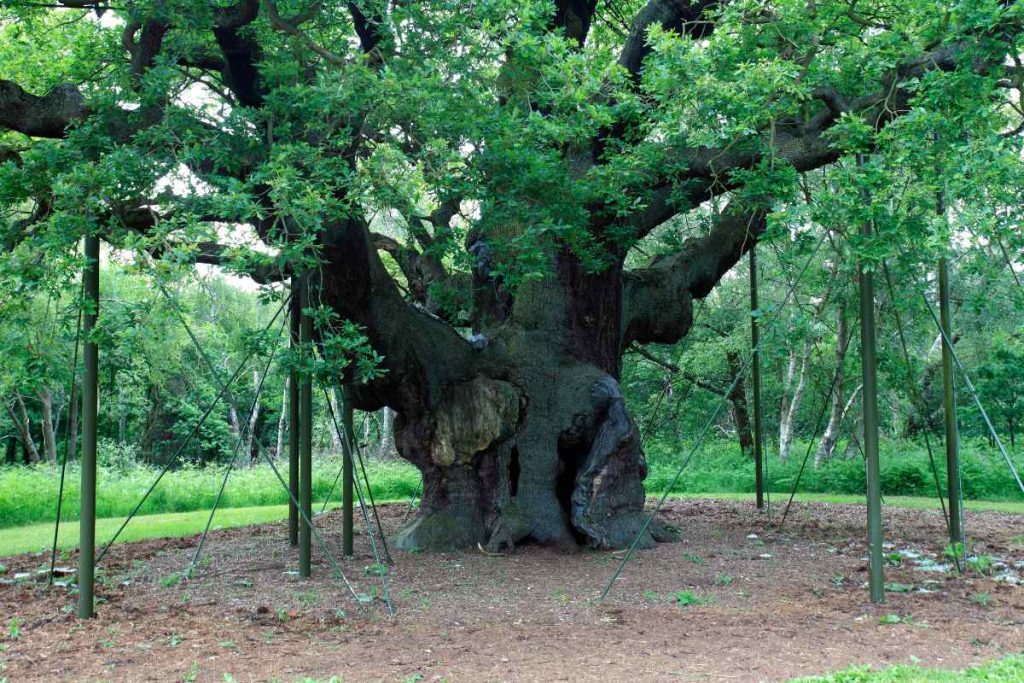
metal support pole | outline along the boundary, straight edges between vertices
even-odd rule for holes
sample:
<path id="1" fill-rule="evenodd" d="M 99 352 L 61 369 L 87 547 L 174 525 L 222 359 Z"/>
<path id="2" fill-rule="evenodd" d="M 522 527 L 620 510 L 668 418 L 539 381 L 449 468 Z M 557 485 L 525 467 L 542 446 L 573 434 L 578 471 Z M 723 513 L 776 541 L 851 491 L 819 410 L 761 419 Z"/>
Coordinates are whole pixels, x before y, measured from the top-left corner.
<path id="1" fill-rule="evenodd" d="M 312 466 L 312 379 L 308 372 L 308 363 L 304 363 L 300 376 L 299 390 L 299 504 L 302 510 L 299 533 L 300 557 L 300 576 L 307 579 L 311 574 Z M 309 277 L 304 275 L 301 279 L 300 292 L 301 312 L 300 336 L 301 354 L 304 361 L 310 359 L 309 349 L 312 339 L 312 319 L 305 311 L 309 304 Z"/>
<path id="2" fill-rule="evenodd" d="M 298 375 L 293 364 L 288 377 L 288 412 L 289 430 L 288 453 L 288 487 L 291 494 L 288 506 L 288 520 L 289 540 L 290 546 L 298 546 L 299 515 L 297 507 L 293 501 L 299 499 L 299 423 L 300 425 Z M 300 279 L 292 277 L 292 296 L 290 304 L 290 342 L 293 352 L 298 348 L 300 332 L 301 304 L 297 291 L 300 286 Z"/>
<path id="3" fill-rule="evenodd" d="M 863 392 L 864 450 L 866 462 L 866 485 L 868 522 L 869 566 L 869 588 L 871 601 L 875 603 L 885 602 L 882 537 L 881 494 L 878 443 L 878 422 L 876 369 L 875 302 L 873 272 L 864 268 L 862 263 L 859 276 L 862 371 Z M 862 227 L 862 235 L 868 239 L 872 234 L 872 225 L 866 221 Z M 857 165 L 864 165 L 863 155 L 857 155 Z"/>
<path id="4" fill-rule="evenodd" d="M 946 258 L 941 258 L 938 263 L 940 320 L 943 331 L 942 340 L 942 360 L 945 439 L 947 470 L 947 496 L 949 503 L 949 530 L 950 542 L 954 544 L 962 541 L 961 506 L 960 486 L 959 441 L 955 395 L 952 353 L 946 339 L 953 339 L 950 303 L 949 266 Z"/>
<path id="5" fill-rule="evenodd" d="M 764 484 L 762 418 L 761 385 L 760 345 L 758 320 L 759 316 L 756 251 L 756 246 L 750 248 L 749 256 L 750 278 L 751 336 L 751 345 L 753 350 L 752 363 L 752 374 L 754 413 L 754 447 L 755 469 L 756 506 L 760 510 L 764 507 Z"/>
<path id="6" fill-rule="evenodd" d="M 99 238 L 93 234 L 85 237 L 85 254 L 86 262 L 83 274 L 84 298 L 83 304 L 87 307 L 84 315 L 83 326 L 85 340 L 84 349 L 84 376 L 82 400 L 81 506 L 80 523 L 80 552 L 78 578 L 79 593 L 77 614 L 79 618 L 94 618 L 96 494 L 97 426 L 98 398 L 98 349 L 94 336 L 99 309 Z"/>
<path id="7" fill-rule="evenodd" d="M 342 421 L 344 433 L 342 436 L 343 464 L 342 498 L 343 504 L 343 555 L 350 558 L 354 553 L 353 534 L 353 513 L 354 509 L 353 494 L 353 480 L 354 476 L 353 459 L 354 436 L 353 421 L 353 410 L 351 406 L 351 399 L 347 387 L 342 392 Z"/>

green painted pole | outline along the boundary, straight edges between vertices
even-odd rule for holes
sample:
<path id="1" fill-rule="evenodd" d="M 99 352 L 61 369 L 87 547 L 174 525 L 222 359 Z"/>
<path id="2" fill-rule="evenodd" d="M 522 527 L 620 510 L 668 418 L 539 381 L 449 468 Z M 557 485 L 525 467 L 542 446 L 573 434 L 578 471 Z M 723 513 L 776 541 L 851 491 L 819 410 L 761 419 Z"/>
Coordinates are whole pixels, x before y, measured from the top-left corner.
<path id="1" fill-rule="evenodd" d="M 300 576 L 307 579 L 311 574 L 311 531 L 312 509 L 312 382 L 305 366 L 299 380 L 299 501 L 302 511 L 299 533 L 300 559 Z M 301 279 L 300 292 L 301 312 L 300 336 L 301 352 L 304 360 L 309 360 L 309 349 L 312 339 L 312 318 L 304 312 L 309 303 L 309 277 L 304 275 Z"/>
<path id="2" fill-rule="evenodd" d="M 343 512 L 343 555 L 350 557 L 354 554 L 353 533 L 353 514 L 354 510 L 353 491 L 354 470 L 353 465 L 353 442 L 354 438 L 353 421 L 353 412 L 349 393 L 347 387 L 342 392 L 342 408 L 344 433 L 342 437 L 343 453 L 343 485 L 342 490 Z"/>
<path id="3" fill-rule="evenodd" d="M 293 366 L 288 376 L 288 413 L 289 431 L 288 454 L 288 485 L 290 493 L 288 518 L 289 542 L 291 546 L 299 546 L 299 518 L 298 509 L 294 501 L 299 500 L 299 426 L 300 422 L 298 374 Z M 292 277 L 292 297 L 290 303 L 290 343 L 294 352 L 298 347 L 301 319 L 301 304 L 298 291 L 301 279 Z"/>
<path id="4" fill-rule="evenodd" d="M 98 380 L 98 347 L 95 341 L 94 333 L 99 311 L 99 238 L 93 234 L 85 238 L 85 252 L 86 264 L 83 272 L 84 304 L 86 309 L 83 320 L 84 344 L 84 378 L 82 396 L 82 449 L 80 467 L 81 485 L 80 528 L 80 552 L 78 576 L 79 593 L 77 614 L 80 619 L 95 617 L 94 602 L 97 444 Z"/>
<path id="5" fill-rule="evenodd" d="M 949 503 L 949 535 L 951 543 L 962 542 L 962 528 L 960 484 L 959 442 L 953 371 L 952 350 L 947 341 L 953 339 L 949 278 L 949 266 L 946 258 L 941 258 L 938 264 L 940 311 L 940 320 L 943 331 L 942 340 L 942 360 L 945 440 L 947 467 L 947 495 Z"/>
<path id="6" fill-rule="evenodd" d="M 759 339 L 759 314 L 756 251 L 756 246 L 751 248 L 749 253 L 750 283 L 751 331 L 751 344 L 753 353 L 752 362 L 752 374 L 754 413 L 754 447 L 756 498 L 756 507 L 761 510 L 764 506 L 763 436 L 762 430 L 761 373 Z"/>
<path id="7" fill-rule="evenodd" d="M 869 569 L 869 589 L 871 601 L 875 603 L 885 602 L 882 537 L 881 494 L 878 443 L 879 428 L 877 403 L 875 302 L 873 272 L 864 268 L 863 263 L 859 275 L 862 367 L 862 394 L 864 433 L 864 451 L 866 462 L 866 485 L 868 521 Z M 862 227 L 862 235 L 867 238 L 872 237 L 872 225 L 866 221 Z M 864 165 L 863 155 L 857 155 L 857 165 Z"/>

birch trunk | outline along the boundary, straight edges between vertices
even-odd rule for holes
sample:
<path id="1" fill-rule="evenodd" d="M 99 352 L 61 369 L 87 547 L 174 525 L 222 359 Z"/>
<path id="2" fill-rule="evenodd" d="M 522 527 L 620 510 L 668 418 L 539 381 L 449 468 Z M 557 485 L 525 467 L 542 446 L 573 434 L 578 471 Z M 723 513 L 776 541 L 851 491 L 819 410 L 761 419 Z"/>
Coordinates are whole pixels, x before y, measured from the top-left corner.
<path id="1" fill-rule="evenodd" d="M 385 407 L 381 412 L 380 439 L 378 449 L 378 458 L 382 459 L 391 460 L 397 458 L 397 453 L 394 440 L 394 429 L 395 411 L 390 408 Z"/>
<path id="2" fill-rule="evenodd" d="M 41 428 L 44 450 L 44 454 L 47 461 L 55 463 L 57 459 L 57 451 L 53 417 L 53 406 L 52 393 L 49 388 L 41 388 L 36 392 L 40 400 L 41 410 Z"/>
<path id="3" fill-rule="evenodd" d="M 337 387 L 333 387 L 329 394 L 329 398 L 334 417 L 329 426 L 329 431 L 331 439 L 331 450 L 332 454 L 342 454 L 342 436 L 339 430 L 342 419 L 340 410 L 341 402 L 338 395 L 339 391 Z"/>
<path id="4" fill-rule="evenodd" d="M 832 457 L 839 435 L 843 416 L 845 412 L 843 399 L 845 375 L 845 359 L 849 344 L 844 302 L 840 300 L 837 310 L 837 342 L 835 354 L 835 372 L 832 392 L 830 398 L 831 404 L 829 420 L 815 455 L 814 464 L 816 468 L 823 462 Z"/>
<path id="5" fill-rule="evenodd" d="M 260 384 L 260 373 L 258 369 L 254 368 L 252 372 L 253 380 L 254 395 L 251 412 L 249 418 L 248 427 L 245 444 L 246 449 L 245 452 L 249 457 L 251 463 L 255 464 L 258 458 L 258 450 L 255 446 L 256 442 L 256 433 L 260 412 L 259 392 Z"/>
<path id="6" fill-rule="evenodd" d="M 810 341 L 803 341 L 800 357 L 800 368 L 797 377 L 797 383 L 792 396 L 787 405 L 784 401 L 780 422 L 779 443 L 779 457 L 784 463 L 788 458 L 793 438 L 793 427 L 796 415 L 801 404 L 806 387 L 811 346 Z M 796 360 L 796 355 L 794 351 L 791 355 L 790 367 L 794 367 Z"/>
<path id="7" fill-rule="evenodd" d="M 286 376 L 284 381 L 280 415 L 278 421 L 275 457 L 281 458 L 284 452 L 285 444 L 284 446 L 287 423 L 288 406 L 289 378 Z"/>

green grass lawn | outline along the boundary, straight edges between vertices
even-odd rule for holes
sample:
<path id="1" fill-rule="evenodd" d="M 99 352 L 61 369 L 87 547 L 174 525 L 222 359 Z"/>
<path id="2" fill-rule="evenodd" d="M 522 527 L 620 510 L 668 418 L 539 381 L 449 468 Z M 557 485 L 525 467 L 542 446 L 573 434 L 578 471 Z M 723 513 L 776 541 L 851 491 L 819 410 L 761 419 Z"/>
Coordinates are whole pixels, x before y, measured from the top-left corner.
<path id="1" fill-rule="evenodd" d="M 200 533 L 205 527 L 210 511 L 194 511 L 192 512 L 140 515 L 132 520 L 118 538 L 118 543 L 158 538 L 184 537 Z M 49 550 L 52 544 L 53 523 L 0 529 L 0 556 Z M 212 528 L 217 529 L 252 525 L 283 520 L 287 518 L 287 505 L 274 505 L 242 508 L 220 508 L 214 516 Z M 124 521 L 124 517 L 97 519 L 97 548 L 106 544 Z M 77 521 L 61 523 L 58 545 L 60 549 L 76 548 L 79 540 L 79 525 Z M 327 508 L 332 509 L 339 505 L 332 502 Z M 314 512 L 319 511 L 319 506 L 314 506 Z"/>
<path id="2" fill-rule="evenodd" d="M 119 537 L 118 543 L 154 538 L 183 537 L 200 533 L 206 524 L 208 511 L 140 515 L 133 519 Z M 16 527 L 0 528 L 0 556 L 39 551 L 49 549 L 52 542 L 53 523 L 39 523 Z M 213 528 L 225 528 L 243 526 L 283 520 L 287 517 L 287 505 L 220 508 L 214 517 Z M 1024 515 L 1024 503 L 988 501 L 965 501 L 967 510 L 1004 512 Z M 864 504 L 863 496 L 830 494 L 799 494 L 795 501 L 849 504 Z M 919 509 L 937 509 L 937 502 L 933 499 L 918 497 L 886 497 L 885 505 Z M 61 524 L 58 547 L 62 549 L 75 548 L 78 543 L 79 528 L 77 521 L 68 521 Z M 97 542 L 100 547 L 111 538 L 123 521 L 124 516 L 97 520 Z M 707 498 L 753 502 L 754 494 L 716 493 L 673 494 L 673 498 Z M 785 503 L 785 497 L 772 497 L 773 510 L 780 510 Z M 407 504 L 408 500 L 393 501 Z M 338 507 L 335 502 L 328 507 Z"/>
<path id="3" fill-rule="evenodd" d="M 994 682 L 1007 683 L 1024 681 L 1024 655 L 1015 655 L 961 671 L 926 669 L 915 666 L 901 666 L 875 671 L 868 668 L 852 668 L 846 671 L 824 676 L 795 679 L 789 683 L 951 683 Z"/>

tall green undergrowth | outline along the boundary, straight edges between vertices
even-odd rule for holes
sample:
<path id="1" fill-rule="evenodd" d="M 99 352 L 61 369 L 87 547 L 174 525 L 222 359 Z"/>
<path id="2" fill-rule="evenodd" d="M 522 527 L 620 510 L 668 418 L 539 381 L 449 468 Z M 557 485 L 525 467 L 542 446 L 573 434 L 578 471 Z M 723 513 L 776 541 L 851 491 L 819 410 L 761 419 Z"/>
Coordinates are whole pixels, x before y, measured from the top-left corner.
<path id="1" fill-rule="evenodd" d="M 57 496 L 58 470 L 49 464 L 32 467 L 0 467 L 0 528 L 53 520 Z M 751 493 L 754 489 L 753 464 L 729 441 L 708 442 L 696 453 L 672 490 L 679 493 Z M 167 473 L 140 509 L 140 515 L 211 509 L 224 474 L 224 466 L 186 466 Z M 99 468 L 96 514 L 100 517 L 126 516 L 158 475 L 157 469 L 113 457 Z M 935 485 L 925 449 L 914 444 L 893 442 L 883 444 L 881 476 L 884 495 L 935 496 Z M 965 446 L 962 465 L 965 498 L 982 500 L 1021 500 L 1021 495 L 1001 458 L 977 442 Z M 288 496 L 268 466 L 242 467 L 232 472 L 221 505 L 225 507 L 244 507 L 287 504 Z M 808 493 L 860 494 L 865 488 L 862 459 L 834 459 L 815 469 L 810 463 L 801 477 L 799 492 Z M 410 499 L 420 488 L 419 472 L 407 462 L 367 462 L 374 497 L 378 500 Z M 648 494 L 664 493 L 690 448 L 685 444 L 650 443 L 646 447 L 650 475 L 645 482 Z M 789 461 L 782 463 L 771 453 L 767 460 L 769 490 L 776 493 L 788 493 L 798 473 L 806 444 L 796 443 Z M 340 459 L 326 457 L 315 460 L 313 490 L 314 500 L 324 501 L 340 469 Z M 79 472 L 74 464 L 68 470 L 62 515 L 65 520 L 79 518 Z M 944 453 L 935 452 L 940 483 L 945 481 Z M 1017 456 L 1017 466 L 1024 472 L 1024 460 Z M 334 489 L 332 499 L 340 498 L 340 488 Z"/>
<path id="2" fill-rule="evenodd" d="M 695 453 L 689 464 L 683 471 L 673 491 L 683 493 L 715 492 L 730 493 L 754 492 L 754 469 L 751 459 L 742 455 L 735 443 L 719 441 L 707 443 Z M 883 442 L 880 447 L 882 491 L 884 495 L 932 496 L 936 494 L 935 478 L 924 446 L 909 442 Z M 981 500 L 1021 500 L 1023 496 L 1000 454 L 981 442 L 964 443 L 961 462 L 964 497 Z M 865 473 L 863 460 L 859 455 L 851 459 L 831 459 L 817 468 L 809 461 L 800 479 L 798 491 L 809 493 L 861 494 L 865 489 Z M 656 443 L 645 445 L 650 473 L 645 483 L 648 492 L 663 492 L 670 484 L 690 448 L 688 444 Z M 798 475 L 808 444 L 797 441 L 787 462 L 780 462 L 774 453 L 769 452 L 767 459 L 767 479 L 770 492 L 789 493 Z M 946 478 L 945 454 L 940 445 L 932 444 L 938 478 L 944 490 Z M 1018 471 L 1024 472 L 1024 458 L 1017 454 L 1014 458 Z"/>
<path id="3" fill-rule="evenodd" d="M 0 528 L 54 519 L 60 470 L 50 464 L 32 467 L 0 467 Z M 181 512 L 209 509 L 214 505 L 225 471 L 223 466 L 188 467 L 168 471 L 140 509 L 139 514 Z M 159 469 L 140 465 L 127 467 L 100 466 L 97 484 L 97 517 L 127 516 L 158 475 Z M 289 496 L 268 466 L 237 468 L 231 473 L 220 504 L 225 507 L 243 507 L 286 504 Z M 419 475 L 413 466 L 403 462 L 369 462 L 367 467 L 374 497 L 379 500 L 409 499 L 419 488 Z M 313 492 L 314 500 L 323 501 L 331 490 L 341 466 L 339 458 L 319 458 L 314 463 Z M 62 519 L 77 519 L 79 515 L 79 474 L 77 465 L 70 465 L 67 472 L 62 513 Z M 341 499 L 340 481 L 331 495 L 332 499 Z M 283 477 L 287 477 L 287 463 L 277 463 Z"/>

